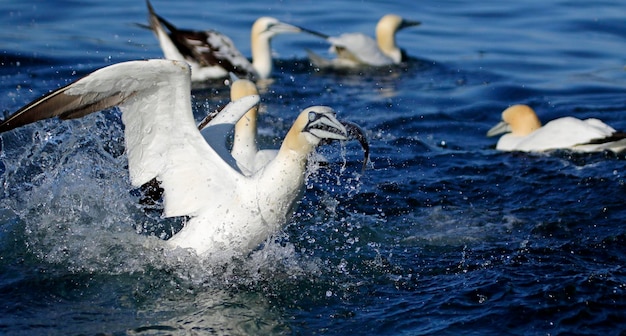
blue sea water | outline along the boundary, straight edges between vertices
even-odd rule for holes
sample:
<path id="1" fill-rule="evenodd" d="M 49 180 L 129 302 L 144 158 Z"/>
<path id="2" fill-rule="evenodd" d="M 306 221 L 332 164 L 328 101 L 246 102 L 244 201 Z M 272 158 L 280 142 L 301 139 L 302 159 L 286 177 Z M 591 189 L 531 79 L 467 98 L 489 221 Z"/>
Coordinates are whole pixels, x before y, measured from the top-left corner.
<path id="1" fill-rule="evenodd" d="M 324 54 L 327 45 L 306 35 L 281 35 L 272 42 L 277 57 L 273 83 L 262 94 L 261 138 L 265 146 L 276 146 L 301 108 L 322 103 L 336 108 L 340 117 L 358 123 L 367 131 L 372 149 L 371 163 L 361 175 L 361 150 L 355 142 L 321 149 L 332 164 L 310 175 L 302 204 L 287 227 L 247 258 L 217 267 L 192 255 L 173 259 L 155 247 L 161 234 L 181 224 L 181 219 L 160 219 L 160 209 L 143 209 L 128 180 L 119 112 L 110 111 L 67 122 L 46 120 L 0 136 L 0 335 L 30 335 L 345 334 L 412 335 L 621 335 L 626 329 L 626 221 L 624 154 L 578 154 L 562 151 L 545 154 L 503 153 L 494 150 L 496 139 L 484 137 L 487 130 L 499 120 L 501 110 L 514 103 L 533 105 L 543 122 L 562 116 L 595 117 L 626 131 L 626 8 L 621 1 L 439 1 L 410 3 L 403 1 L 152 1 L 157 12 L 182 28 L 216 29 L 230 36 L 245 55 L 249 55 L 249 25 L 264 14 L 332 35 L 350 31 L 372 32 L 377 19 L 386 12 L 421 21 L 423 25 L 397 33 L 397 40 L 412 58 L 397 68 L 341 74 L 318 72 L 307 63 L 305 47 Z M 103 66 L 122 61 L 163 57 L 153 34 L 135 24 L 147 22 L 144 1 L 1 1 L 0 6 L 0 109 L 7 115 L 42 95 Z M 215 84 L 193 89 L 196 118 L 226 102 L 229 88 Z"/>

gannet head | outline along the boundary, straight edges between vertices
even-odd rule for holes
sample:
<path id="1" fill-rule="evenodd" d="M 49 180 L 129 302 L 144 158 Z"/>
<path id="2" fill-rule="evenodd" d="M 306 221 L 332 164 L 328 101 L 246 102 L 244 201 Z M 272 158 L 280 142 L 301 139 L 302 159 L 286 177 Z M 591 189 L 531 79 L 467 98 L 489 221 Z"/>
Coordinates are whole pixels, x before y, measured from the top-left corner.
<path id="1" fill-rule="evenodd" d="M 262 17 L 257 19 L 253 25 L 251 34 L 253 39 L 263 37 L 268 40 L 276 35 L 284 33 L 301 33 L 301 28 L 280 21 L 274 18 L 270 17 Z"/>
<path id="2" fill-rule="evenodd" d="M 285 139 L 283 145 L 304 155 L 308 155 L 322 140 L 348 140 L 348 132 L 343 124 L 335 118 L 336 113 L 332 108 L 325 106 L 312 106 L 302 111 L 295 122 Z"/>
<path id="3" fill-rule="evenodd" d="M 396 46 L 395 36 L 396 32 L 402 29 L 422 24 L 418 21 L 407 20 L 395 14 L 387 14 L 380 19 L 376 27 L 376 36 L 378 45 L 382 52 L 393 59 L 395 63 L 400 63 L 402 60 L 402 51 Z"/>
<path id="4" fill-rule="evenodd" d="M 265 79 L 270 76 L 272 69 L 272 58 L 270 44 L 270 40 L 276 35 L 284 33 L 297 33 L 302 32 L 300 28 L 281 22 L 274 18 L 268 17 L 261 17 L 255 21 L 252 27 L 251 36 L 251 42 L 253 65 L 260 79 Z"/>
<path id="5" fill-rule="evenodd" d="M 306 117 L 306 123 L 301 132 L 310 139 L 312 143 L 317 144 L 322 140 L 344 140 L 348 139 L 348 133 L 344 125 L 336 119 L 336 113 L 332 108 L 325 106 L 315 106 L 307 108 L 303 111 L 298 119 Z"/>
<path id="6" fill-rule="evenodd" d="M 541 123 L 533 109 L 526 105 L 513 105 L 506 109 L 502 113 L 502 121 L 493 127 L 487 132 L 487 136 L 493 136 L 509 132 L 516 136 L 525 136 L 540 128 L 541 127 Z"/>

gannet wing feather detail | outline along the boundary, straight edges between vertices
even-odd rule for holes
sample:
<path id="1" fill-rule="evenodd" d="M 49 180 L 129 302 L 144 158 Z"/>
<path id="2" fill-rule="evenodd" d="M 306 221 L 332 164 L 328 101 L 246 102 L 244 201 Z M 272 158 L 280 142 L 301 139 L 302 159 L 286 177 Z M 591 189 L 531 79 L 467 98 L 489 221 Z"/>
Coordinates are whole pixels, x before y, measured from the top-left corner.
<path id="1" fill-rule="evenodd" d="M 183 30 L 176 27 L 155 13 L 149 1 L 147 0 L 150 27 L 154 32 L 167 59 L 184 60 L 192 66 L 192 80 L 197 81 L 227 77 L 229 72 L 252 79 L 263 79 L 269 77 L 273 68 L 270 41 L 277 34 L 302 32 L 299 27 L 293 26 L 270 17 L 261 17 L 256 20 L 251 29 L 251 40 L 252 62 L 240 52 L 230 38 L 214 30 L 200 31 Z"/>
<path id="2" fill-rule="evenodd" d="M 241 175 L 206 142 L 197 129 L 191 111 L 189 67 L 182 62 L 163 60 L 150 60 L 120 63 L 99 70 L 28 105 L 0 124 L 0 131 L 7 131 L 20 125 L 55 116 L 77 116 L 76 111 L 81 111 L 80 115 L 117 105 L 122 112 L 122 120 L 125 125 L 125 138 L 131 183 L 138 187 L 156 177 L 164 191 L 164 213 L 166 217 L 192 215 L 217 196 L 215 190 L 232 188 Z M 249 96 L 224 110 L 221 118 L 214 119 L 209 125 L 215 132 L 233 125 L 250 107 L 258 103 L 258 96 Z M 68 101 L 74 102 L 64 108 L 61 104 Z"/>
<path id="3" fill-rule="evenodd" d="M 41 99 L 36 100 L 25 106 L 3 121 L 0 125 L 0 132 L 5 132 L 34 122 L 43 119 L 57 117 L 64 120 L 78 118 L 82 117 L 88 114 L 114 106 L 120 103 L 133 93 L 132 91 L 126 92 L 117 92 L 106 94 L 93 93 L 88 97 L 84 97 L 67 94 L 66 91 L 70 88 L 71 84 L 54 91 Z"/>
<path id="4" fill-rule="evenodd" d="M 225 35 L 215 30 L 197 31 L 179 29 L 156 13 L 148 0 L 147 3 L 150 27 L 156 34 L 166 58 L 186 61 L 192 66 L 192 80 L 201 80 L 225 77 L 230 72 L 245 77 L 254 77 L 256 72 L 252 64 L 235 46 L 232 40 Z"/>

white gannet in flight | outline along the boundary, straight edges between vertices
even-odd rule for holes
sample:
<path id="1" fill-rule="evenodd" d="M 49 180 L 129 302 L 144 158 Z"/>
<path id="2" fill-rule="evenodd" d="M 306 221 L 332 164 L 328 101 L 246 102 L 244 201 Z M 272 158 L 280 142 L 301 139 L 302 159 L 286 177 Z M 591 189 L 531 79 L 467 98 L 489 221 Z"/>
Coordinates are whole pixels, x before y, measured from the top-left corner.
<path id="1" fill-rule="evenodd" d="M 513 105 L 502 112 L 502 121 L 488 131 L 486 136 L 493 136 L 505 133 L 497 143 L 496 149 L 504 151 L 524 151 L 528 152 L 564 149 L 586 152 L 609 150 L 618 152 L 626 148 L 626 133 L 617 131 L 599 120 L 593 118 L 582 120 L 572 117 L 565 117 L 552 120 L 543 126 L 532 108 L 526 105 Z"/>
<path id="2" fill-rule="evenodd" d="M 374 66 L 384 66 L 398 64 L 406 60 L 406 54 L 397 46 L 395 35 L 398 30 L 418 25 L 422 23 L 415 21 L 407 20 L 397 15 L 391 14 L 387 14 L 380 19 L 376 27 L 376 40 L 362 33 L 345 33 L 336 37 L 329 36 L 324 34 L 303 28 L 301 30 L 326 39 L 331 45 L 330 51 L 338 56 L 331 60 L 322 57 L 308 50 L 309 57 L 314 66 L 321 68 L 352 68 L 365 65 Z"/>
<path id="3" fill-rule="evenodd" d="M 306 160 L 309 154 L 321 141 L 346 140 L 350 132 L 336 119 L 334 110 L 325 106 L 309 107 L 300 114 L 285 138 L 277 155 L 259 171 L 249 176 L 241 174 L 226 146 L 225 139 L 235 123 L 259 100 L 259 96 L 248 96 L 228 105 L 205 128 L 211 135 L 203 139 L 192 116 L 190 69 L 185 62 L 167 60 L 147 60 L 126 62 L 108 66 L 32 102 L 10 116 L 0 124 L 0 132 L 5 132 L 20 126 L 56 116 L 62 119 L 78 118 L 114 106 L 119 106 L 125 128 L 125 140 L 131 184 L 138 187 L 156 177 L 164 191 L 164 217 L 189 216 L 186 226 L 166 242 L 172 247 L 190 248 L 198 254 L 208 254 L 222 259 L 248 253 L 281 228 L 288 220 L 299 198 L 304 181 Z"/>
<path id="4" fill-rule="evenodd" d="M 155 13 L 149 1 L 147 1 L 149 16 L 150 27 L 157 37 L 164 55 L 168 59 L 186 61 L 192 66 L 192 81 L 204 81 L 210 79 L 227 78 L 230 71 L 240 77 L 245 77 L 257 79 L 266 79 L 270 77 L 273 66 L 270 41 L 275 35 L 285 33 L 301 33 L 301 28 L 281 22 L 274 18 L 268 17 L 258 18 L 252 26 L 251 35 L 251 41 L 252 63 L 237 49 L 231 39 L 223 34 L 213 30 L 203 31 L 195 31 L 178 29 L 173 25 Z"/>

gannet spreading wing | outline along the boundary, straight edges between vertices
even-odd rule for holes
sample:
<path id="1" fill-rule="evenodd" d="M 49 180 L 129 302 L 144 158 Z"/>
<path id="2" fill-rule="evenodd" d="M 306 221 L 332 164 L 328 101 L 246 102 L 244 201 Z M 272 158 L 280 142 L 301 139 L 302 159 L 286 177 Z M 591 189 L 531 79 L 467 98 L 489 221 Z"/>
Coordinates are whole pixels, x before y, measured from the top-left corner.
<path id="1" fill-rule="evenodd" d="M 63 119 L 77 118 L 112 106 L 119 106 L 125 128 L 125 140 L 131 184 L 139 186 L 156 177 L 164 191 L 164 213 L 165 217 L 190 216 L 189 222 L 166 243 L 173 247 L 189 248 L 199 254 L 208 254 L 228 257 L 248 253 L 283 226 L 290 216 L 300 196 L 304 181 L 306 161 L 309 154 L 323 141 L 348 139 L 348 130 L 336 119 L 334 110 L 325 106 L 314 106 L 306 109 L 299 115 L 282 144 L 276 156 L 257 172 L 248 176 L 239 171 L 225 144 L 227 135 L 239 119 L 258 102 L 259 96 L 247 96 L 229 104 L 204 129 L 213 135 L 207 141 L 199 132 L 192 116 L 190 91 L 190 69 L 185 62 L 165 60 L 150 60 L 120 63 L 100 69 L 27 105 L 0 123 L 0 133 L 29 123 L 56 116 Z"/>
<path id="2" fill-rule="evenodd" d="M 237 48 L 229 37 L 215 30 L 197 31 L 179 29 L 168 21 L 156 14 L 149 1 L 146 1 L 149 13 L 149 19 L 150 27 L 157 37 L 164 55 L 167 59 L 186 61 L 192 66 L 192 81 L 203 81 L 208 79 L 223 78 L 227 77 L 229 73 L 233 73 L 240 77 L 246 77 L 252 79 L 264 79 L 269 77 L 273 68 L 270 41 L 276 35 L 284 33 L 297 33 L 301 32 L 300 28 L 281 22 L 275 18 L 267 17 L 262 17 L 256 20 L 251 29 L 251 39 L 252 61 L 251 63 Z"/>
<path id="3" fill-rule="evenodd" d="M 379 21 L 376 27 L 376 40 L 362 33 L 347 33 L 334 37 L 307 29 L 300 28 L 305 32 L 321 37 L 331 44 L 330 51 L 338 55 L 335 59 L 326 59 L 309 50 L 307 52 L 312 63 L 319 68 L 352 68 L 366 65 L 373 66 L 384 66 L 388 65 L 399 64 L 406 59 L 406 54 L 396 45 L 395 35 L 397 31 L 409 27 L 415 26 L 421 23 L 417 21 L 406 20 L 397 15 L 389 14 L 382 17 Z"/>
<path id="4" fill-rule="evenodd" d="M 526 105 L 513 105 L 502 112 L 502 121 L 488 131 L 487 136 L 493 136 L 506 133 L 500 137 L 495 149 L 506 151 L 525 151 L 530 152 L 563 149 L 586 152 L 609 150 L 618 152 L 626 148 L 626 133 L 617 131 L 603 122 L 594 118 L 583 120 L 572 117 L 564 117 L 553 120 L 542 126 L 534 110 Z"/>

